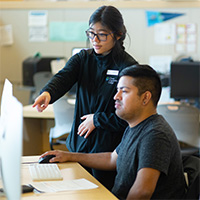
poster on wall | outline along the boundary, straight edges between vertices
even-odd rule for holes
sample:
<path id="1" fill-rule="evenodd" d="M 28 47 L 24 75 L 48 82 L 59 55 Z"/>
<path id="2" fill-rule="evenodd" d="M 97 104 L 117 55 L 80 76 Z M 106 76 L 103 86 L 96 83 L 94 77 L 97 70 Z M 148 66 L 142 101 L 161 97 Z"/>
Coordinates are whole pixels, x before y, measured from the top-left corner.
<path id="1" fill-rule="evenodd" d="M 85 32 L 87 30 L 88 26 L 88 22 L 84 21 L 66 21 L 68 22 L 62 21 L 51 21 L 49 27 L 49 37 L 50 41 L 57 41 L 64 42 L 66 41 L 71 42 L 82 41 L 86 41 L 87 39 Z"/>
<path id="2" fill-rule="evenodd" d="M 29 35 L 29 41 L 32 42 L 44 42 L 48 40 L 48 35 L 47 18 L 47 11 L 39 10 L 33 10 L 29 11 L 28 17 Z"/>
<path id="3" fill-rule="evenodd" d="M 176 27 L 176 40 L 175 51 L 179 53 L 185 52 L 189 53 L 193 53 L 197 51 L 197 24 L 192 23 L 189 23 L 185 24 L 177 24 Z"/>
<path id="4" fill-rule="evenodd" d="M 155 44 L 162 45 L 174 45 L 175 51 L 175 52 L 180 53 L 193 53 L 197 52 L 197 24 L 192 23 L 188 23 L 184 24 L 183 23 L 179 24 L 171 23 L 166 23 L 164 24 L 156 24 L 154 27 L 154 38 Z"/>
<path id="5" fill-rule="evenodd" d="M 146 11 L 146 15 L 147 23 L 148 27 L 152 26 L 156 24 L 159 24 L 166 21 L 173 19 L 177 17 L 183 16 L 185 14 L 183 13 L 179 13 L 167 12 L 151 11 Z"/>
<path id="6" fill-rule="evenodd" d="M 8 25 L 0 26 L 0 44 L 1 46 L 5 46 L 12 45 L 14 41 L 13 40 L 13 29 L 11 24 Z"/>
<path id="7" fill-rule="evenodd" d="M 175 35 L 176 37 L 176 25 L 174 24 L 166 23 L 164 24 L 156 24 L 154 27 L 154 39 L 156 44 L 175 44 L 176 39 Z"/>

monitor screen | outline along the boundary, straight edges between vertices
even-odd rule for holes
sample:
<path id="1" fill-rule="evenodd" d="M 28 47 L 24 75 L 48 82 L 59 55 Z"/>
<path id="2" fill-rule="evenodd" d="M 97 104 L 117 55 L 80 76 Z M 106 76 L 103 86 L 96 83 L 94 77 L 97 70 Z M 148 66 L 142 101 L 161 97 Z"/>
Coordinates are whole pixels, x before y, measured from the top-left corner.
<path id="1" fill-rule="evenodd" d="M 72 49 L 72 56 L 78 53 L 83 49 L 87 50 L 89 48 L 85 47 L 76 47 Z"/>
<path id="2" fill-rule="evenodd" d="M 2 95 L 1 106 L 0 131 L 0 180 L 1 188 L 3 185 L 3 189 L 7 199 L 11 199 L 20 200 L 21 194 L 21 161 L 22 149 L 23 127 L 23 109 L 22 105 L 12 94 L 12 86 L 10 82 L 6 79 L 4 86 Z"/>
<path id="3" fill-rule="evenodd" d="M 192 99 L 199 98 L 200 96 L 200 62 L 172 62 L 171 65 L 170 81 L 170 85 L 171 89 L 170 96 L 175 99 Z"/>

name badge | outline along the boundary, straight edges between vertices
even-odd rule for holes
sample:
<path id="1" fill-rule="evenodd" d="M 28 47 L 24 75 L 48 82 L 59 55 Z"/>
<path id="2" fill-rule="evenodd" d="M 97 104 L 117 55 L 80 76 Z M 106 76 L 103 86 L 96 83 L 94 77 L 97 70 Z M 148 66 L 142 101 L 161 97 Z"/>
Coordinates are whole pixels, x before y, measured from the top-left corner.
<path id="1" fill-rule="evenodd" d="M 118 70 L 107 70 L 107 75 L 111 75 L 118 76 L 119 72 Z"/>

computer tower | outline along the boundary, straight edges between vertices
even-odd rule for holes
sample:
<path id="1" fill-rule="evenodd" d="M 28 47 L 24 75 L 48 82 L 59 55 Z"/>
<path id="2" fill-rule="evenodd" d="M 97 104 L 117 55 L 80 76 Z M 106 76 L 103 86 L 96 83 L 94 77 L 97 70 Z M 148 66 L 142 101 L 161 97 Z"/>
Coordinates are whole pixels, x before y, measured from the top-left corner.
<path id="1" fill-rule="evenodd" d="M 36 72 L 45 71 L 51 71 L 51 64 L 50 64 L 52 60 L 61 59 L 57 57 L 39 57 L 35 56 L 37 57 L 29 57 L 23 61 L 22 66 L 23 64 L 22 74 L 23 72 L 23 85 L 26 86 L 34 86 L 33 79 L 33 77 Z"/>

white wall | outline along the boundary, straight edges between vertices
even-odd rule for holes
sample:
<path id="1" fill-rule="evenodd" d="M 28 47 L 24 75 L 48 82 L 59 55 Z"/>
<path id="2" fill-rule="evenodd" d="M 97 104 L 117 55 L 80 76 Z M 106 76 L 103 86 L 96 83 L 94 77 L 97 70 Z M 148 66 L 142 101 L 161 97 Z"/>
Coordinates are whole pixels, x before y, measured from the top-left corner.
<path id="1" fill-rule="evenodd" d="M 30 56 L 33 56 L 36 52 L 40 52 L 42 56 L 64 56 L 68 58 L 71 56 L 72 47 L 82 47 L 86 46 L 86 42 L 54 42 L 50 41 L 46 42 L 29 42 L 28 14 L 29 10 L 21 9 L 4 9 L 0 11 L 0 26 L 3 25 L 12 24 L 13 28 L 14 44 L 10 46 L 0 46 L 0 79 L 1 85 L 5 78 L 7 78 L 15 84 L 22 84 L 22 64 L 23 60 Z M 179 54 L 175 52 L 175 48 L 174 45 L 156 45 L 154 39 L 154 27 L 147 27 L 147 24 L 144 9 L 137 9 L 119 8 L 124 18 L 125 23 L 130 39 L 127 37 L 125 44 L 127 51 L 141 63 L 149 63 L 149 56 L 154 55 L 171 55 L 175 59 Z M 85 8 L 81 9 L 48 9 L 48 22 L 55 21 L 88 21 L 89 17 L 95 9 L 91 8 Z M 170 9 L 148 9 L 163 12 L 172 12 L 185 13 L 185 15 L 165 22 L 164 23 L 197 23 L 198 36 L 200 32 L 200 8 L 188 8 Z M 195 60 L 200 60 L 200 40 L 198 37 L 197 51 L 191 55 Z"/>

